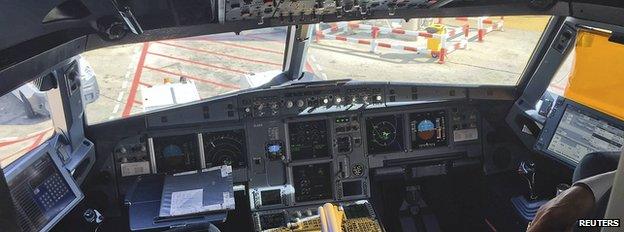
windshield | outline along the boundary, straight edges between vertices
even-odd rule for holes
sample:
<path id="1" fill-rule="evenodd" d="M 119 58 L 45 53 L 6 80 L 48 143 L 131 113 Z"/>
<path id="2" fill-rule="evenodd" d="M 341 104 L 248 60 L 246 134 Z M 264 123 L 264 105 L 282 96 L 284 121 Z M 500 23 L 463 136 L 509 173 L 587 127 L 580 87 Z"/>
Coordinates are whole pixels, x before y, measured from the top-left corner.
<path id="1" fill-rule="evenodd" d="M 227 33 L 171 40 L 149 42 L 104 48 L 87 52 L 82 55 L 90 62 L 98 81 L 102 96 L 94 102 L 86 106 L 86 117 L 89 124 L 97 123 L 207 98 L 263 84 L 282 70 L 286 31 L 286 27 L 280 27 L 246 31 L 237 35 L 233 33 Z"/>
<path id="2" fill-rule="evenodd" d="M 321 79 L 350 79 L 366 81 L 387 81 L 453 85 L 515 85 L 528 61 L 549 19 L 547 16 L 515 16 L 511 17 L 483 17 L 433 18 L 405 20 L 373 20 L 315 24 L 311 32 L 304 70 L 314 74 Z M 239 34 L 227 33 L 171 40 L 149 42 L 99 49 L 82 54 L 92 67 L 101 89 L 101 98 L 86 106 L 87 122 L 93 124 L 194 101 L 264 84 L 281 71 L 284 61 L 285 43 L 287 31 L 285 27 L 247 30 Z"/>
<path id="3" fill-rule="evenodd" d="M 308 64 L 316 74 L 324 79 L 338 79 L 349 78 L 359 80 L 365 80 L 411 82 L 431 84 L 470 85 L 516 85 L 522 72 L 542 34 L 550 16 L 512 16 L 510 17 L 467 17 L 412 19 L 408 21 L 388 19 L 316 24 L 313 35 L 314 39 L 308 50 Z"/>

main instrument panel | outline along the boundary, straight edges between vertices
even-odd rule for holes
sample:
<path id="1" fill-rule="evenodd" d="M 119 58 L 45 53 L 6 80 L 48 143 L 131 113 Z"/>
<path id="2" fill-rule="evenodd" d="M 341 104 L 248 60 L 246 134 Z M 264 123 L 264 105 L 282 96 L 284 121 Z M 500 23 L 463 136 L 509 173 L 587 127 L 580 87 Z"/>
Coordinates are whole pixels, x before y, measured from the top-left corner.
<path id="1" fill-rule="evenodd" d="M 178 108 L 174 111 L 163 111 L 145 115 L 146 131 L 138 135 L 126 137 L 117 143 L 114 153 L 118 189 L 122 194 L 136 176 L 154 173 L 174 173 L 227 164 L 233 166 L 234 182 L 246 185 L 251 209 L 265 221 L 274 221 L 265 212 L 294 207 L 307 207 L 328 202 L 366 199 L 371 197 L 371 176 L 388 174 L 414 164 L 431 164 L 432 160 L 439 163 L 468 159 L 478 161 L 482 154 L 480 118 L 477 108 L 467 101 L 468 89 L 447 87 L 425 88 L 383 84 L 356 85 L 358 84 L 312 87 L 275 89 L 237 94 Z M 485 96 L 480 92 L 473 92 L 471 96 Z M 443 99 L 434 102 L 429 99 Z"/>

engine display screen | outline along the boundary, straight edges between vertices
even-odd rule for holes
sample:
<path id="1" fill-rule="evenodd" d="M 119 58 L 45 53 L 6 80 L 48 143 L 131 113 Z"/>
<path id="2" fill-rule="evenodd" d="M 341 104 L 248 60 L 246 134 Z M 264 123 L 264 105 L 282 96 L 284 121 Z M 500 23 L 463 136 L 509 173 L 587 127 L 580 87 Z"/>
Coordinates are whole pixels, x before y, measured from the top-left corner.
<path id="1" fill-rule="evenodd" d="M 411 144 L 413 149 L 443 146 L 448 145 L 447 134 L 447 127 L 446 110 L 438 110 L 440 111 L 419 112 L 410 114 L 410 124 Z"/>
<path id="2" fill-rule="evenodd" d="M 566 109 L 552 138 L 547 148 L 549 151 L 566 160 L 577 164 L 586 154 L 599 151 L 603 152 L 608 151 L 620 151 L 624 142 L 624 130 L 598 118 L 585 114 L 581 110 L 569 105 Z"/>
<path id="3" fill-rule="evenodd" d="M 199 169 L 199 151 L 197 134 L 188 134 L 186 135 L 181 135 L 153 138 L 155 158 L 158 172 L 171 174 Z"/>
<path id="4" fill-rule="evenodd" d="M 322 163 L 316 164 L 294 166 L 292 170 L 295 192 L 295 202 L 303 202 L 320 200 L 331 199 L 333 198 L 332 182 L 331 177 L 332 176 L 330 163 Z"/>
<path id="5" fill-rule="evenodd" d="M 329 141 L 327 125 L 326 120 L 319 120 L 315 121 L 310 121 L 289 123 L 288 128 L 289 132 L 291 160 L 297 160 L 310 159 L 330 156 Z"/>

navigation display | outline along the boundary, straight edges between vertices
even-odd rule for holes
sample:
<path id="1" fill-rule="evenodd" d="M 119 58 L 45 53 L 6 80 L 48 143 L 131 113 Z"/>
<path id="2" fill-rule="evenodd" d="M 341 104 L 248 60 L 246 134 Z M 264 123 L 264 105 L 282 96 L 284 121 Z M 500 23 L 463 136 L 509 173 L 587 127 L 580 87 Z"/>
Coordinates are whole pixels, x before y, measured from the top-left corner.
<path id="1" fill-rule="evenodd" d="M 620 151 L 624 142 L 624 130 L 613 126 L 607 122 L 585 114 L 578 109 L 572 106 L 568 106 L 565 111 L 559 124 L 547 148 L 551 152 L 565 159 L 574 163 L 578 163 L 586 154 L 599 151 L 603 152 L 608 151 Z"/>
<path id="2" fill-rule="evenodd" d="M 403 126 L 403 117 L 400 115 L 389 115 L 385 116 L 380 116 L 367 118 L 366 122 L 367 132 L 367 139 L 368 141 L 367 146 L 369 154 L 379 154 L 403 151 L 404 150 L 403 141 L 403 134 L 402 130 Z"/>
<path id="3" fill-rule="evenodd" d="M 445 146 L 448 144 L 447 137 L 446 114 L 446 110 L 437 110 L 439 111 L 421 112 L 410 114 L 410 120 L 411 142 L 412 148 L 425 148 L 430 147 Z"/>

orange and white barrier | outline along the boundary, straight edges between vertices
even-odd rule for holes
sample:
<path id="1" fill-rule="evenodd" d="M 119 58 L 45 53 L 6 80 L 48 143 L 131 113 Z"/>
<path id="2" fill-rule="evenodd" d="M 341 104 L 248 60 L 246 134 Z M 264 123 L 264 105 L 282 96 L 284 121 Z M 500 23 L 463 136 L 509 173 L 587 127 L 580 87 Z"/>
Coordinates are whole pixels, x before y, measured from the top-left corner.
<path id="1" fill-rule="evenodd" d="M 504 17 L 500 17 L 500 20 L 496 21 L 487 17 L 478 17 L 474 18 L 464 17 L 458 17 L 454 19 L 458 21 L 465 21 L 464 27 L 469 27 L 468 21 L 475 20 L 477 25 L 477 42 L 483 42 L 485 35 L 493 31 L 504 31 Z M 438 23 L 442 23 L 442 18 L 438 19 Z"/>

